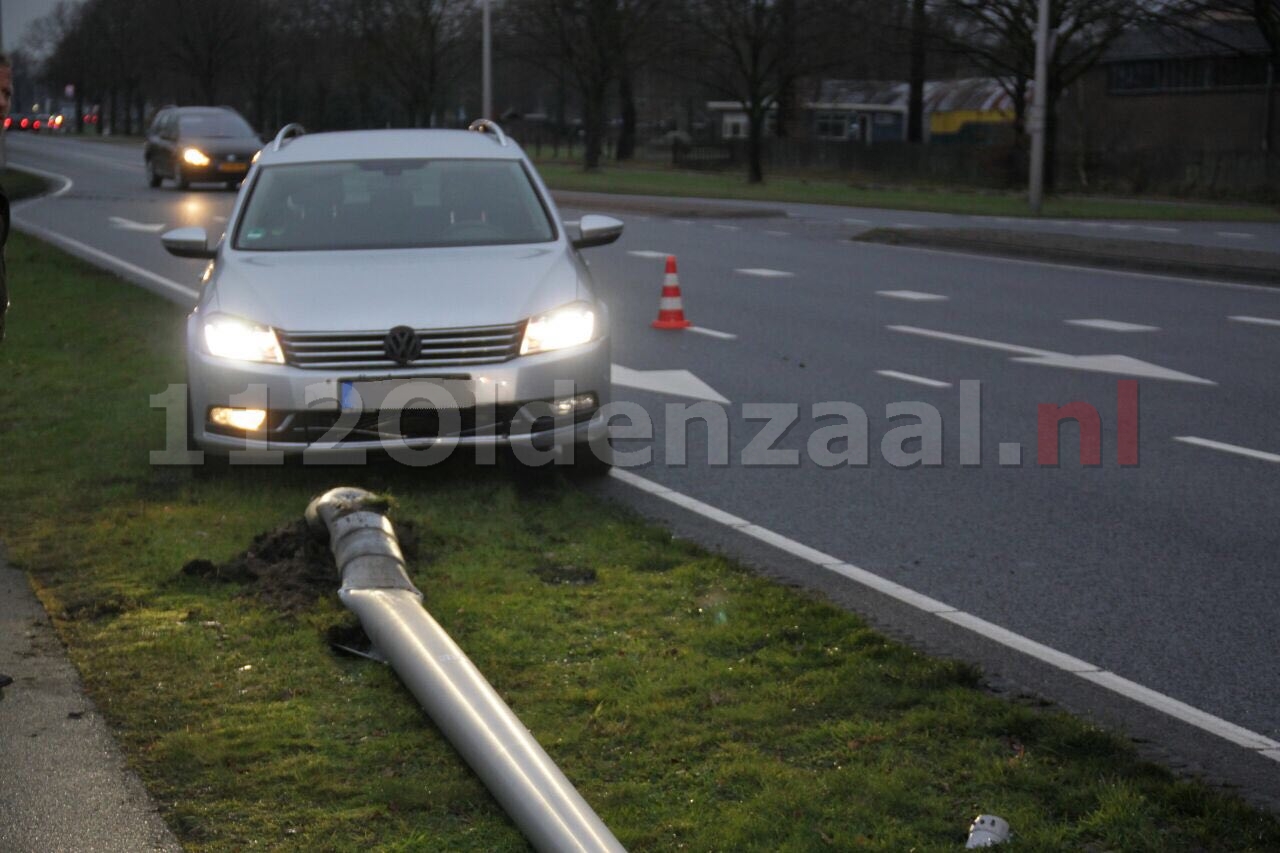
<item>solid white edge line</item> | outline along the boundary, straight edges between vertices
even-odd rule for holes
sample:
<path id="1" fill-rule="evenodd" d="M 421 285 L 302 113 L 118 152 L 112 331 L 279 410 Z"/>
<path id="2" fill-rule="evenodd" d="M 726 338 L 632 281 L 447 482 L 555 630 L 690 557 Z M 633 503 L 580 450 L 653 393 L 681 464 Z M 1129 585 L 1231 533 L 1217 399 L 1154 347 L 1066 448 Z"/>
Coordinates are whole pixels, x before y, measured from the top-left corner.
<path id="1" fill-rule="evenodd" d="M 1280 454 L 1256 450 L 1226 443 L 1192 436 L 1175 436 L 1173 440 L 1193 445 L 1274 463 L 1280 463 Z"/>
<path id="2" fill-rule="evenodd" d="M 1256 750 L 1273 749 L 1280 747 L 1280 743 L 1262 735 L 1234 724 L 1108 671 L 1077 673 L 1080 677 L 1118 693 L 1246 748 Z"/>
<path id="3" fill-rule="evenodd" d="M 14 224 L 18 230 L 59 246 L 74 254 L 86 259 L 99 261 L 114 271 L 126 273 L 146 280 L 168 291 L 195 300 L 198 296 L 198 291 L 151 272 L 143 268 L 76 240 L 15 217 Z"/>
<path id="4" fill-rule="evenodd" d="M 1233 315 L 1228 317 L 1229 320 L 1242 323 L 1267 326 L 1275 326 L 1280 327 L 1280 319 L 1275 319 L 1249 316 L 1245 315 Z"/>
<path id="5" fill-rule="evenodd" d="M 876 370 L 876 374 L 889 378 L 896 379 L 929 387 L 938 388 L 950 388 L 952 383 L 927 378 L 892 370 Z"/>
<path id="6" fill-rule="evenodd" d="M 1079 659 L 907 588 L 851 564 L 839 561 L 817 550 L 630 472 L 614 468 L 610 473 L 614 479 L 713 521 L 739 531 L 805 561 L 846 578 L 999 644 L 1032 657 L 1057 669 L 1077 676 L 1112 692 L 1269 758 L 1280 761 L 1280 742 L 1242 727 Z"/>
<path id="7" fill-rule="evenodd" d="M 1040 267 L 1101 275 L 1109 275 L 1158 280 L 1252 291 L 1277 295 L 1280 291 L 1272 287 L 1211 279 L 1169 275 L 1056 263 L 972 252 L 963 252 L 912 246 L 859 242 L 858 246 L 896 251 L 916 252 L 948 257 L 978 259 L 985 261 L 1016 265 Z"/>
<path id="8" fill-rule="evenodd" d="M 723 340 L 736 340 L 738 335 L 719 331 L 697 326 L 690 326 L 687 331 L 704 335 Z"/>
<path id="9" fill-rule="evenodd" d="M 51 193 L 22 200 L 13 204 L 12 209 L 17 210 L 34 203 L 59 197 L 70 191 L 74 184 L 73 180 L 67 176 L 30 166 L 9 162 L 9 167 L 20 171 L 24 171 L 62 182 L 64 186 Z"/>

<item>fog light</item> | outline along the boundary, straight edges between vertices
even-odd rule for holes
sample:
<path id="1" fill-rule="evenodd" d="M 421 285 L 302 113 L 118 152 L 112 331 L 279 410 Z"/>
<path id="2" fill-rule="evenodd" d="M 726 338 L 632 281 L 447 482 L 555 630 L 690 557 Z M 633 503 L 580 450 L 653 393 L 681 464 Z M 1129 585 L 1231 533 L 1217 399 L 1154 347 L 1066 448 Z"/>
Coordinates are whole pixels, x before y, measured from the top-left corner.
<path id="1" fill-rule="evenodd" d="M 568 398 L 564 398 L 551 402 L 552 409 L 555 415 L 566 415 L 576 412 L 594 408 L 598 401 L 594 394 L 589 393 Z"/>
<path id="2" fill-rule="evenodd" d="M 267 411 L 259 409 L 237 409 L 221 407 L 213 407 L 210 412 L 210 421 L 219 426 L 231 428 L 247 432 L 258 431 L 266 421 Z"/>

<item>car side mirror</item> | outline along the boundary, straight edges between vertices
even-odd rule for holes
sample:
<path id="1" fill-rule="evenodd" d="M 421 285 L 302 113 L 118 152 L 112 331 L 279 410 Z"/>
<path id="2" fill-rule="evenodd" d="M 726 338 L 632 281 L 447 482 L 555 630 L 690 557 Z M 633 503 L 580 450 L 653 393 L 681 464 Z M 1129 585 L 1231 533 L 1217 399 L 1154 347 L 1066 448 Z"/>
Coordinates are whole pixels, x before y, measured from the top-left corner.
<path id="1" fill-rule="evenodd" d="M 162 235 L 161 239 L 164 246 L 169 253 L 177 257 L 203 259 L 213 259 L 216 255 L 216 251 L 208 246 L 208 236 L 204 228 L 197 227 L 185 227 L 172 230 Z"/>
<path id="2" fill-rule="evenodd" d="M 612 244 L 622 235 L 624 223 L 612 217 L 593 214 L 588 214 L 581 217 L 579 226 L 580 236 L 571 242 L 575 249 L 581 249 Z"/>

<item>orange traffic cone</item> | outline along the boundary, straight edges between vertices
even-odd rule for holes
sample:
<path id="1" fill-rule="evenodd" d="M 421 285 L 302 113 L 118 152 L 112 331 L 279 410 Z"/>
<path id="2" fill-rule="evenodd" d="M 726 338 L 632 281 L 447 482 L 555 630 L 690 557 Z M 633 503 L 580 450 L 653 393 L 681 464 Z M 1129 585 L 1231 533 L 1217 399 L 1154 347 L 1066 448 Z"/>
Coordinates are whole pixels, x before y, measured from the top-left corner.
<path id="1" fill-rule="evenodd" d="M 676 260 L 675 256 L 669 255 L 666 261 L 666 267 L 658 319 L 652 323 L 652 327 L 658 329 L 682 329 L 690 327 L 692 323 L 684 317 L 682 305 L 682 299 L 678 280 Z"/>

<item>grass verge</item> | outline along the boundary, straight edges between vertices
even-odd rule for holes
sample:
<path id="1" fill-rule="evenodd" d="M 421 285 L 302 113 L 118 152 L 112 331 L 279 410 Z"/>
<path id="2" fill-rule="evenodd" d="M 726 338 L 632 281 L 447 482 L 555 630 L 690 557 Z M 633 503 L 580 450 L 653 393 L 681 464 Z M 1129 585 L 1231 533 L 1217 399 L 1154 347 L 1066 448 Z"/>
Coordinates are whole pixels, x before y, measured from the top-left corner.
<path id="1" fill-rule="evenodd" d="M 331 593 L 337 577 L 297 576 L 284 598 L 252 571 L 182 570 L 196 558 L 224 566 L 260 533 L 297 520 L 310 497 L 339 482 L 390 494 L 396 519 L 417 531 L 411 570 L 436 618 L 453 634 L 630 850 L 953 850 L 963 843 L 968 820 L 981 811 L 1007 816 L 1023 850 L 1280 850 L 1280 821 L 1137 759 L 1126 743 L 1062 714 L 989 696 L 970 667 L 925 657 L 879 636 L 849 614 L 767 581 L 555 480 L 450 463 L 422 471 L 384 465 L 341 471 L 265 467 L 197 480 L 185 469 L 151 467 L 148 452 L 163 444 L 164 416 L 147 399 L 180 379 L 180 310 L 20 234 L 9 253 L 14 309 L 0 359 L 0 529 L 12 560 L 28 571 L 94 698 L 173 829 L 191 851 L 239 851 L 253 846 L 307 850 L 523 850 L 525 843 L 386 667 L 333 653 L 327 640 L 348 634 L 355 623 Z"/>
<path id="2" fill-rule="evenodd" d="M 1021 217 L 1029 216 L 1025 194 L 950 188 L 863 187 L 835 178 L 824 179 L 781 174 L 768 176 L 764 185 L 749 185 L 741 174 L 675 170 L 668 168 L 611 165 L 591 174 L 576 164 L 543 160 L 537 167 L 550 187 L 562 190 L 686 197 L 707 197 L 777 202 L 812 203 L 981 215 Z M 1063 196 L 1047 198 L 1042 211 L 1045 218 L 1247 221 L 1280 222 L 1280 210 L 1265 206 Z"/>

